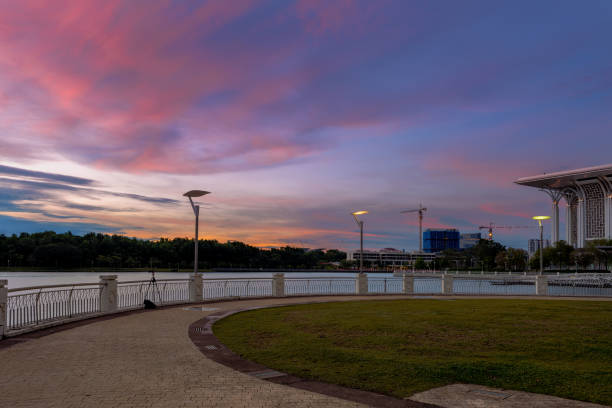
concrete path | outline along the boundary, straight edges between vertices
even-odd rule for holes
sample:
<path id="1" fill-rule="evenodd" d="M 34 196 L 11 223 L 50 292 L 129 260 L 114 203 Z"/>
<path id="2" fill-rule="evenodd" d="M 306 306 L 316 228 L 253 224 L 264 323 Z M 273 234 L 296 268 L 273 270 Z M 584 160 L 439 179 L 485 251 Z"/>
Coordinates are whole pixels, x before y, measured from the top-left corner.
<path id="1" fill-rule="evenodd" d="M 606 408 L 600 405 L 565 399 L 557 397 L 511 390 L 498 389 L 479 385 L 465 384 L 453 384 L 443 387 L 436 388 L 420 393 L 416 394 L 410 397 L 412 400 L 436 405 L 447 408 L 523 408 L 527 407 L 532 408 Z"/>
<path id="2" fill-rule="evenodd" d="M 188 338 L 188 328 L 190 324 L 212 313 L 252 307 L 320 301 L 346 301 L 356 299 L 381 299 L 369 297 L 336 297 L 270 299 L 226 302 L 204 305 L 209 311 L 185 310 L 181 307 L 126 315 L 77 327 L 20 343 L 0 350 L 0 407 L 18 408 L 23 407 L 257 407 L 364 407 L 359 404 L 258 379 L 231 369 L 206 358 Z"/>
<path id="3" fill-rule="evenodd" d="M 90 324 L 31 340 L 0 350 L 0 407 L 55 407 L 59 408 L 84 407 L 232 407 L 359 407 L 363 405 L 265 381 L 241 373 L 207 359 L 194 345 L 188 337 L 188 328 L 190 324 L 212 312 L 186 310 L 175 308 L 128 315 Z M 246 307 L 304 302 L 303 299 L 272 299 L 208 304 L 207 307 L 225 310 Z M 335 301 L 349 299 L 334 297 Z"/>

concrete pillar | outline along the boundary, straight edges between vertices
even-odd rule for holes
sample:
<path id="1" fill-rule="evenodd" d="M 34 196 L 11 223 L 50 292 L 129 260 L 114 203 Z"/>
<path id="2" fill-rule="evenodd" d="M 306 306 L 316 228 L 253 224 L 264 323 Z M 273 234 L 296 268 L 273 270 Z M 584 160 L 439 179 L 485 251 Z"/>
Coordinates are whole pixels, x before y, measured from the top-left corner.
<path id="1" fill-rule="evenodd" d="M 108 312 L 112 312 L 116 311 L 118 307 L 117 296 L 117 275 L 100 275 L 100 311 L 105 313 Z"/>
<path id="2" fill-rule="evenodd" d="M 368 277 L 366 273 L 360 273 L 357 275 L 356 282 L 356 294 L 361 295 L 369 294 L 368 293 Z"/>
<path id="3" fill-rule="evenodd" d="M 568 201 L 568 205 L 566 209 L 566 242 L 570 245 L 574 245 L 571 232 L 572 231 L 572 227 L 571 206 L 569 202 Z"/>
<path id="4" fill-rule="evenodd" d="M 414 276 L 409 275 L 405 273 L 404 272 L 402 281 L 403 285 L 403 293 L 406 294 L 414 294 Z"/>
<path id="5" fill-rule="evenodd" d="M 5 335 L 8 330 L 7 328 L 8 320 L 7 314 L 8 312 L 7 304 L 8 300 L 8 287 L 7 289 L 8 281 L 6 280 L 0 280 L 0 339 L 4 338 Z"/>
<path id="6" fill-rule="evenodd" d="M 606 196 L 604 198 L 604 217 L 606 228 L 606 239 L 612 239 L 612 192 L 606 192 Z"/>
<path id="7" fill-rule="evenodd" d="M 552 211 L 552 220 L 551 245 L 554 247 L 559 240 L 559 204 L 557 200 L 553 200 Z"/>
<path id="8" fill-rule="evenodd" d="M 577 212 L 577 239 L 576 248 L 584 248 L 585 244 L 586 233 L 585 218 L 585 202 L 581 197 L 578 201 Z"/>
<path id="9" fill-rule="evenodd" d="M 189 285 L 189 302 L 193 303 L 203 302 L 203 285 L 202 274 L 198 273 L 190 276 Z"/>
<path id="10" fill-rule="evenodd" d="M 273 275 L 273 279 L 272 294 L 275 297 L 284 297 L 285 295 L 285 282 L 284 273 L 277 273 Z"/>
<path id="11" fill-rule="evenodd" d="M 547 289 L 548 287 L 548 283 L 547 276 L 543 275 L 538 275 L 540 276 L 536 276 L 536 295 L 542 296 L 546 296 L 548 293 Z"/>
<path id="12" fill-rule="evenodd" d="M 454 279 L 452 275 L 444 274 L 442 278 L 442 290 L 443 294 L 447 295 L 449 294 L 453 294 L 453 281 Z"/>

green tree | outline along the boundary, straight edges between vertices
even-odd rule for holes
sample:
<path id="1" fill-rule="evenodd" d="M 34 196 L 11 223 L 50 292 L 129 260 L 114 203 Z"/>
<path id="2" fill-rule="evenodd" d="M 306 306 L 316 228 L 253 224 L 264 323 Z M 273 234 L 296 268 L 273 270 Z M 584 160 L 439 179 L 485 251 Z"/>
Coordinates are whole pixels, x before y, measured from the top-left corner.
<path id="1" fill-rule="evenodd" d="M 593 254 L 589 249 L 583 248 L 579 248 L 574 250 L 571 254 L 571 260 L 573 263 L 578 265 L 581 269 L 585 269 L 593 263 L 595 258 Z"/>
<path id="2" fill-rule="evenodd" d="M 426 264 L 423 258 L 419 257 L 415 262 L 414 264 L 414 268 L 417 270 L 423 270 L 426 268 Z"/>
<path id="3" fill-rule="evenodd" d="M 588 241 L 586 245 L 586 249 L 593 255 L 594 261 L 599 269 L 608 269 L 608 252 L 598 248 L 601 247 L 612 247 L 612 240 L 602 239 L 597 240 Z"/>
<path id="4" fill-rule="evenodd" d="M 506 251 L 506 256 L 509 268 L 513 271 L 525 271 L 527 264 L 528 254 L 526 250 L 514 248 L 508 248 Z"/>
<path id="5" fill-rule="evenodd" d="M 505 271 L 508 267 L 508 254 L 506 250 L 498 252 L 495 258 L 495 262 L 498 270 L 500 270 Z"/>
<path id="6" fill-rule="evenodd" d="M 481 239 L 478 244 L 471 248 L 466 251 L 466 255 L 467 259 L 473 258 L 479 263 L 480 263 L 485 270 L 493 270 L 495 266 L 495 260 L 498 253 L 504 251 L 505 247 L 498 242 Z"/>

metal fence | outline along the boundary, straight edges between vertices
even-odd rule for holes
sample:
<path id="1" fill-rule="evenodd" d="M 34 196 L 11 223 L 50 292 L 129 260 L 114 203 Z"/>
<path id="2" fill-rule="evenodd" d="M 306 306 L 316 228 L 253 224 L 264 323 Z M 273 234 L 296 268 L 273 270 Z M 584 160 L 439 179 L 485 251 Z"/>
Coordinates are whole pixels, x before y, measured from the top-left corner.
<path id="1" fill-rule="evenodd" d="M 536 286 L 534 278 L 507 277 L 500 278 L 476 279 L 469 277 L 454 277 L 453 282 L 453 293 L 465 295 L 536 295 Z"/>
<path id="2" fill-rule="evenodd" d="M 16 331 L 32 327 L 43 326 L 49 323 L 82 317 L 94 316 L 101 313 L 101 295 L 104 284 L 98 283 L 81 283 L 83 284 L 54 285 L 9 289 L 6 307 L 6 326 L 9 331 Z M 189 281 L 185 280 L 158 280 L 155 285 L 151 285 L 149 281 L 130 281 L 117 284 L 117 311 L 142 308 L 144 299 L 149 299 L 160 305 L 189 302 Z"/>
<path id="3" fill-rule="evenodd" d="M 272 296 L 272 286 L 273 280 L 270 278 L 246 279 L 237 278 L 235 279 L 203 279 L 203 298 L 206 300 L 241 297 L 265 297 Z"/>
<path id="4" fill-rule="evenodd" d="M 612 297 L 612 277 L 602 275 L 578 276 L 574 275 L 565 277 L 561 276 L 549 276 L 547 284 L 548 285 L 547 292 L 548 296 L 576 296 L 580 297 L 587 296 L 595 296 Z"/>
<path id="5" fill-rule="evenodd" d="M 403 283 L 401 278 L 370 278 L 368 281 L 368 293 L 385 294 L 399 294 L 403 292 Z"/>
<path id="6" fill-rule="evenodd" d="M 8 330 L 16 330 L 30 326 L 35 326 L 55 320 L 61 320 L 74 317 L 87 315 L 99 312 L 100 304 L 100 293 L 99 284 L 76 284 L 74 285 L 55 285 L 12 289 L 8 291 L 6 317 Z"/>
<path id="7" fill-rule="evenodd" d="M 116 282 L 116 277 L 110 276 L 114 293 L 109 296 L 106 280 L 98 283 L 40 286 L 6 290 L 0 281 L 0 302 L 6 302 L 5 316 L 0 316 L 0 330 L 4 322 L 4 333 L 23 331 L 67 320 L 85 318 L 105 313 L 142 308 L 145 298 L 161 305 L 195 302 L 203 300 L 283 296 L 369 294 L 454 295 L 532 295 L 598 297 L 612 297 L 612 278 L 609 274 L 533 276 L 515 275 L 453 275 L 411 274 L 406 277 L 334 277 L 286 278 L 282 275 L 277 275 L 273 278 L 260 278 L 202 279 L 200 275 L 197 280 L 158 280 L 154 286 L 148 281 Z"/>
<path id="8" fill-rule="evenodd" d="M 150 281 L 134 281 L 118 282 L 117 292 L 118 308 L 124 310 L 143 307 L 144 300 L 147 299 L 159 305 L 187 302 L 189 299 L 189 279 L 172 280 L 168 279 L 166 280 L 156 280 L 155 285 Z"/>
<path id="9" fill-rule="evenodd" d="M 413 292 L 416 294 L 431 294 L 433 295 L 442 293 L 442 277 L 415 277 L 414 282 L 414 287 Z"/>
<path id="10" fill-rule="evenodd" d="M 287 296 L 312 295 L 330 295 L 355 294 L 355 278 L 333 277 L 319 277 L 317 278 L 288 278 L 284 279 L 284 294 Z"/>

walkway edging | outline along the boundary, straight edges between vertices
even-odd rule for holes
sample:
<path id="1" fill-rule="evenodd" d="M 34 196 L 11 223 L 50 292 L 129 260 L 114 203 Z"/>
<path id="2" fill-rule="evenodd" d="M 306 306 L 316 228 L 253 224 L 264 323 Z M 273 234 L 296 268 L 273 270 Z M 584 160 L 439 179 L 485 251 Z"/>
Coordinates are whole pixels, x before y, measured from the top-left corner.
<path id="1" fill-rule="evenodd" d="M 288 306 L 293 304 L 279 304 L 275 305 L 253 307 L 213 313 L 191 324 L 188 330 L 188 335 L 193 343 L 205 357 L 242 373 L 267 381 L 350 401 L 359 403 L 374 407 L 387 408 L 442 408 L 436 405 L 415 401 L 408 398 L 401 399 L 368 391 L 359 390 L 319 381 L 307 380 L 271 369 L 265 366 L 243 358 L 224 345 L 214 334 L 212 327 L 217 321 L 235 314 L 247 311 L 276 307 Z M 303 304 L 322 303 L 328 302 L 306 302 Z"/>

